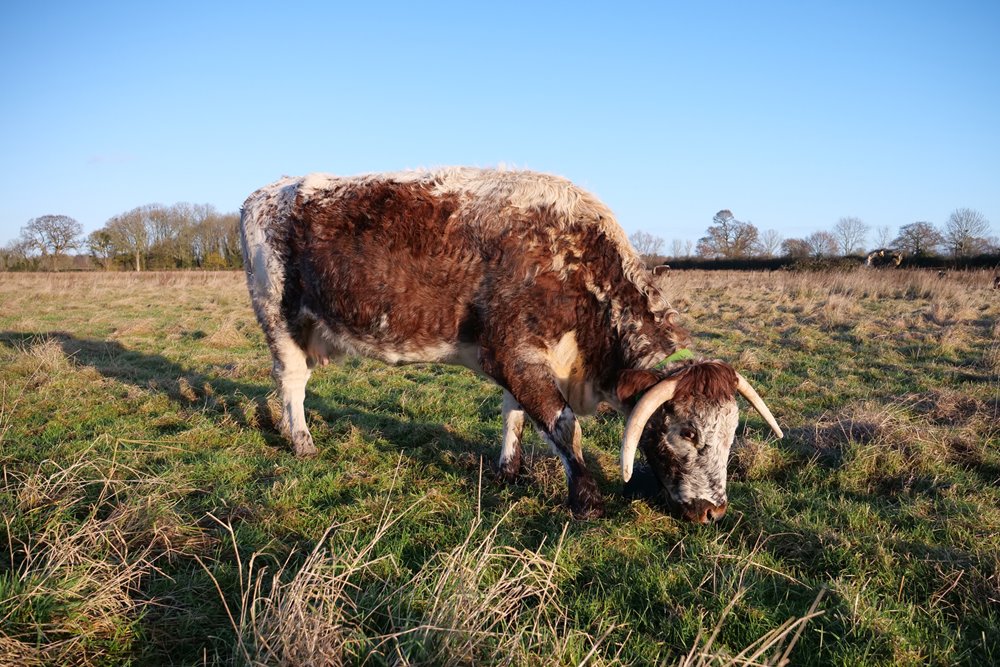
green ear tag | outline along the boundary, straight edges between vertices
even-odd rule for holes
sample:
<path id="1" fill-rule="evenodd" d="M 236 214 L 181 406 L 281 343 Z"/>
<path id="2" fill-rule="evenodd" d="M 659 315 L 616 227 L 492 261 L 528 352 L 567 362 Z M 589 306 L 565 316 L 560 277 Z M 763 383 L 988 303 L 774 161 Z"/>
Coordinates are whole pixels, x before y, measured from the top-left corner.
<path id="1" fill-rule="evenodd" d="M 694 353 L 690 350 L 686 348 L 682 348 L 677 350 L 672 354 L 654 366 L 654 370 L 663 368 L 668 364 L 673 362 L 691 359 L 695 357 Z"/>

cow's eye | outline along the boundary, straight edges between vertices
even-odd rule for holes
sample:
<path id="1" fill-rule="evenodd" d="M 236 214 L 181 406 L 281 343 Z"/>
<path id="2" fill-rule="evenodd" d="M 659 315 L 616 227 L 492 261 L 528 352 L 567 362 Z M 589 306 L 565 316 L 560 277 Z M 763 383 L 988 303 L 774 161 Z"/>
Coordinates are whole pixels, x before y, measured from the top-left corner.
<path id="1" fill-rule="evenodd" d="M 697 432 L 693 429 L 689 427 L 682 427 L 679 432 L 680 437 L 693 443 L 697 444 L 698 437 L 697 436 Z"/>

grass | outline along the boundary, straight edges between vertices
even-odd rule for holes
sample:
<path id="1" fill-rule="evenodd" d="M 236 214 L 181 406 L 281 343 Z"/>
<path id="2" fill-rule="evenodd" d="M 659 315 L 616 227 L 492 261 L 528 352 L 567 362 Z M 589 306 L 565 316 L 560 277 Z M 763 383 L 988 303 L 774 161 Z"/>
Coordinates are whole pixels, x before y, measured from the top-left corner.
<path id="1" fill-rule="evenodd" d="M 315 373 L 305 407 L 321 455 L 296 461 L 275 429 L 278 414 L 265 347 L 237 273 L 0 275 L 0 664 L 272 664 L 913 665 L 990 664 L 1000 660 L 1000 307 L 984 273 L 854 272 L 820 274 L 690 271 L 667 275 L 662 286 L 694 334 L 698 352 L 730 361 L 759 388 L 787 434 L 775 442 L 760 417 L 745 410 L 730 464 L 730 512 L 720 525 L 705 527 L 679 523 L 650 501 L 624 492 L 616 474 L 621 418 L 603 413 L 583 423 L 587 460 L 609 500 L 607 519 L 575 522 L 566 508 L 563 470 L 532 433 L 526 444 L 526 475 L 514 486 L 497 483 L 493 470 L 501 432 L 500 391 L 465 370 L 427 365 L 392 368 L 360 358 Z"/>

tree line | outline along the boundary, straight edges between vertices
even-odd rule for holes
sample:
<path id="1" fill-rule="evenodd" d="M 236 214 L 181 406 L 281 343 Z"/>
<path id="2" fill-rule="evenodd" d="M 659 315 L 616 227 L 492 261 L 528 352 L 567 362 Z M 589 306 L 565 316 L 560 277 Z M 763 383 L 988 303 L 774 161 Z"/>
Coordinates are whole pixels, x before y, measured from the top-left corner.
<path id="1" fill-rule="evenodd" d="M 45 215 L 29 220 L 18 237 L 0 249 L 0 270 L 52 270 L 97 268 L 108 270 L 189 269 L 225 269 L 242 267 L 237 213 L 220 213 L 209 204 L 178 203 L 170 206 L 148 203 L 112 217 L 101 228 L 85 236 L 79 222 L 67 215 Z M 752 222 L 738 220 L 728 208 L 716 213 L 705 234 L 697 242 L 674 240 L 669 253 L 662 238 L 639 230 L 628 237 L 638 252 L 649 260 L 697 258 L 716 260 L 759 258 L 817 259 L 861 255 L 874 248 L 892 248 L 915 260 L 944 254 L 959 258 L 1000 253 L 1000 241 L 990 234 L 990 223 L 979 211 L 959 207 L 940 228 L 924 220 L 900 226 L 894 237 L 888 225 L 874 229 L 857 217 L 843 217 L 828 231 L 818 231 L 802 238 L 784 238 L 775 230 L 760 231 Z"/>
<path id="2" fill-rule="evenodd" d="M 0 249 L 0 270 L 53 270 L 100 268 L 104 270 L 223 269 L 242 267 L 237 213 L 220 213 L 210 204 L 177 203 L 173 205 L 147 204 L 113 216 L 99 229 L 85 236 L 80 223 L 67 215 L 45 215 L 29 220 L 18 237 Z"/>
<path id="3" fill-rule="evenodd" d="M 961 207 L 954 211 L 940 228 L 930 222 L 920 221 L 900 226 L 894 236 L 889 226 L 874 228 L 854 216 L 840 218 L 830 230 L 816 231 L 805 237 L 783 239 L 776 230 L 761 231 L 750 222 L 738 220 L 730 210 L 724 209 L 714 215 L 705 235 L 696 242 L 674 240 L 669 253 L 663 239 L 643 231 L 634 232 L 629 238 L 636 250 L 647 259 L 678 259 L 696 257 L 713 260 L 734 260 L 756 258 L 820 259 L 863 255 L 874 249 L 889 248 L 902 252 L 909 258 L 924 258 L 945 255 L 955 258 L 962 258 L 1000 253 L 1000 242 L 991 232 L 990 222 L 977 210 Z"/>

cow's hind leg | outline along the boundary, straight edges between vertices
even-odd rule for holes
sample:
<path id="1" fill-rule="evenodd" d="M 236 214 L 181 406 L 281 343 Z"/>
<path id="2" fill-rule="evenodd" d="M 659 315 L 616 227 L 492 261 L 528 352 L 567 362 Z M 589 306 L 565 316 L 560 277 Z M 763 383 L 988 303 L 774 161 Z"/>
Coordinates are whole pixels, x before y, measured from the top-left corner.
<path id="1" fill-rule="evenodd" d="M 317 451 L 307 425 L 304 409 L 305 388 L 311 373 L 306 353 L 288 335 L 276 338 L 271 344 L 273 359 L 272 375 L 277 385 L 282 405 L 281 430 L 291 442 L 294 454 L 299 457 L 316 455 Z"/>
<path id="2" fill-rule="evenodd" d="M 519 473 L 521 466 L 521 441 L 524 423 L 524 410 L 512 395 L 504 389 L 503 396 L 503 442 L 499 461 L 500 471 L 500 478 L 508 482 L 514 481 Z"/>

